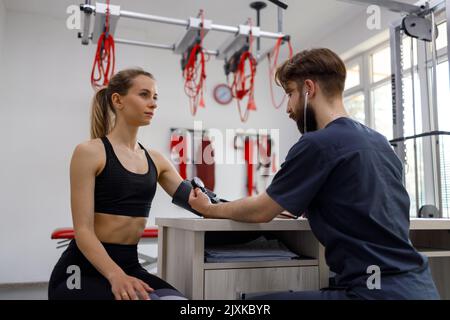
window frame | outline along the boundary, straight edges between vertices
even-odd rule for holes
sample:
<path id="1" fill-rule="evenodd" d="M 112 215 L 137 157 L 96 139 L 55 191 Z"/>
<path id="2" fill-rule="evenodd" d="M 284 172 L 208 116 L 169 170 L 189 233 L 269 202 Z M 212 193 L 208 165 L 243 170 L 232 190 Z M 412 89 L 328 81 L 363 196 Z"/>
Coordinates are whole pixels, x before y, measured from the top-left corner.
<path id="1" fill-rule="evenodd" d="M 356 55 L 344 61 L 346 67 L 350 67 L 359 62 L 360 68 L 360 85 L 351 88 L 344 91 L 343 97 L 345 98 L 363 91 L 364 97 L 365 125 L 372 128 L 375 128 L 375 121 L 374 112 L 371 94 L 374 89 L 391 82 L 391 77 L 389 76 L 375 82 L 372 82 L 372 61 L 371 56 L 375 53 L 389 46 L 389 40 L 380 43 L 367 50 Z"/>

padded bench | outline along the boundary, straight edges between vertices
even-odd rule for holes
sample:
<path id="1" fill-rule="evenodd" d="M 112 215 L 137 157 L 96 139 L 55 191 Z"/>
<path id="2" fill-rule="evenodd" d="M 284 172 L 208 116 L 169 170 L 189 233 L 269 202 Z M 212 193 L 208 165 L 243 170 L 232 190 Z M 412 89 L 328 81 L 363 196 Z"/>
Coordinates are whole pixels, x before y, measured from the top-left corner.
<path id="1" fill-rule="evenodd" d="M 51 239 L 58 240 L 57 245 L 57 249 L 68 246 L 69 242 L 74 238 L 74 232 L 73 228 L 69 227 L 63 228 L 58 228 L 53 231 L 51 235 Z M 157 244 L 158 232 L 158 228 L 156 227 L 145 228 L 145 229 L 141 236 L 140 244 Z M 137 253 L 139 258 L 145 262 L 141 263 L 142 267 L 152 266 L 150 267 L 156 266 L 157 258 L 153 257 L 141 253 Z"/>

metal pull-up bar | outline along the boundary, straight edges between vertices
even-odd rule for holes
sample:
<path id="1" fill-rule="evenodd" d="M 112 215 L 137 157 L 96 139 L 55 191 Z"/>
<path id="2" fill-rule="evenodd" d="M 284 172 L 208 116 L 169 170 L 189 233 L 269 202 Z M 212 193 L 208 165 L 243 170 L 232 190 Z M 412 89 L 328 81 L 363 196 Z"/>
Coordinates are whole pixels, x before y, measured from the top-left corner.
<path id="1" fill-rule="evenodd" d="M 120 16 L 125 18 L 129 18 L 150 21 L 169 24 L 182 26 L 187 27 L 189 26 L 189 20 L 177 19 L 164 17 L 145 14 L 137 13 L 129 11 L 125 11 L 121 10 L 120 12 Z M 238 27 L 222 25 L 212 24 L 211 26 L 211 30 L 222 32 L 231 33 L 236 33 L 239 31 Z M 277 39 L 284 36 L 283 34 L 271 32 L 263 31 L 259 31 L 259 37 L 264 38 Z"/>
<path id="2" fill-rule="evenodd" d="M 119 17 L 176 25 L 186 27 L 188 30 L 185 36 L 184 41 L 188 36 L 189 30 L 198 30 L 208 25 L 207 31 L 214 31 L 230 33 L 236 35 L 242 34 L 244 28 L 248 34 L 252 33 L 252 37 L 259 38 L 278 39 L 281 37 L 288 39 L 288 36 L 280 32 L 273 32 L 263 31 L 255 27 L 245 28 L 241 25 L 236 27 L 232 26 L 214 24 L 209 20 L 205 20 L 203 24 L 197 18 L 191 18 L 187 20 L 158 16 L 147 14 L 121 10 L 119 6 L 109 5 L 110 9 L 109 13 L 112 19 L 112 32 L 114 31 Z M 96 33 L 102 32 L 99 26 L 103 22 L 96 22 L 96 28 L 93 35 L 89 35 L 90 14 L 103 15 L 103 20 L 106 13 L 106 5 L 102 3 L 98 3 L 94 6 L 89 1 L 79 7 L 85 14 L 85 18 L 84 33 L 79 35 L 82 39 L 82 44 L 87 45 L 90 39 L 95 41 L 97 37 Z M 139 41 L 115 38 L 115 42 L 120 43 L 175 51 L 177 53 L 183 50 L 178 47 L 182 40 L 177 44 L 158 44 Z M 218 50 L 205 50 L 206 53 L 216 56 L 220 58 L 225 58 L 224 54 Z M 191 42 L 193 35 L 189 35 L 189 39 L 184 44 Z M 187 45 L 183 45 L 184 50 Z"/>

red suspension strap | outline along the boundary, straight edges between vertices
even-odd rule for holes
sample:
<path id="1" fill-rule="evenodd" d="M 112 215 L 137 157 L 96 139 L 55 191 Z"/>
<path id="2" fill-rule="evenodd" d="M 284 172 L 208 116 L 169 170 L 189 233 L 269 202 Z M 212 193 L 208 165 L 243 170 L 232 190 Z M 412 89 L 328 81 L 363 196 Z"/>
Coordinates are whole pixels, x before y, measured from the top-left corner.
<path id="1" fill-rule="evenodd" d="M 245 138 L 244 147 L 244 158 L 246 163 L 247 171 L 247 196 L 251 196 L 253 195 L 254 187 L 254 158 L 253 160 L 254 154 L 253 156 L 254 148 L 254 142 L 252 138 L 248 137 Z"/>
<path id="2" fill-rule="evenodd" d="M 113 37 L 109 32 L 110 26 L 110 0 L 107 0 L 107 5 L 105 21 L 105 30 L 100 36 L 97 44 L 97 48 L 96 52 L 93 66 L 91 74 L 91 84 L 94 89 L 98 89 L 104 86 L 108 85 L 110 79 L 114 73 L 115 63 L 115 45 Z"/>
<path id="3" fill-rule="evenodd" d="M 177 162 L 179 167 L 179 173 L 183 180 L 187 178 L 187 173 L 188 153 L 188 139 L 187 135 L 180 132 L 174 132 L 171 136 L 170 147 L 171 157 L 172 161 Z"/>
<path id="4" fill-rule="evenodd" d="M 183 70 L 183 76 L 185 80 L 185 93 L 189 98 L 190 110 L 192 115 L 195 117 L 198 107 L 205 107 L 204 98 L 204 89 L 206 76 L 205 67 L 205 56 L 202 45 L 204 34 L 203 25 L 204 27 L 204 13 L 201 9 L 199 15 L 200 15 L 202 22 L 202 26 L 200 30 L 200 41 L 194 45 L 188 54 L 188 59 L 186 65 Z M 200 62 L 197 61 L 197 53 L 200 57 Z"/>
<path id="5" fill-rule="evenodd" d="M 280 48 L 284 40 L 281 36 L 277 41 L 273 51 L 272 52 L 268 54 L 269 77 L 270 89 L 270 91 L 272 103 L 275 109 L 279 109 L 284 103 L 286 96 L 284 95 L 280 103 L 278 105 L 276 102 L 274 97 L 273 86 L 272 80 L 274 79 L 275 70 L 276 70 L 278 62 L 278 59 Z M 290 41 L 288 37 L 287 41 L 289 52 L 289 59 L 291 59 L 293 55 L 293 50 Z M 273 54 L 274 58 L 273 65 L 271 61 L 271 56 Z"/>
<path id="6" fill-rule="evenodd" d="M 251 52 L 252 50 L 253 36 L 250 30 L 249 41 L 249 49 L 243 53 L 240 57 L 237 70 L 234 74 L 234 79 L 231 88 L 233 96 L 235 97 L 237 102 L 239 114 L 242 123 L 248 121 L 249 111 L 252 110 L 256 110 L 256 105 L 254 99 L 254 82 L 256 71 L 256 65 L 257 63 Z M 248 96 L 247 106 L 245 111 L 246 112 L 242 113 L 240 101 L 246 96 Z M 245 72 L 246 62 L 248 62 L 250 74 L 246 75 Z M 249 23 L 250 27 L 251 29 L 251 23 Z"/>

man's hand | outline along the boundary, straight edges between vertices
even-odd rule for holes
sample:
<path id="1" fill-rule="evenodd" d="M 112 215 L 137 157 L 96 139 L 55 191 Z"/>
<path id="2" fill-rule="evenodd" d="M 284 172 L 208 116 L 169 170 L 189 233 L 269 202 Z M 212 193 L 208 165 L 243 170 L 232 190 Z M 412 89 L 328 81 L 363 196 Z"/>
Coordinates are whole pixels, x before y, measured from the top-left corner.
<path id="1" fill-rule="evenodd" d="M 208 196 L 204 193 L 198 188 L 194 188 L 191 192 L 189 196 L 189 205 L 195 210 L 199 212 L 205 216 L 206 218 L 209 209 L 212 205 Z"/>

